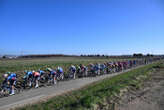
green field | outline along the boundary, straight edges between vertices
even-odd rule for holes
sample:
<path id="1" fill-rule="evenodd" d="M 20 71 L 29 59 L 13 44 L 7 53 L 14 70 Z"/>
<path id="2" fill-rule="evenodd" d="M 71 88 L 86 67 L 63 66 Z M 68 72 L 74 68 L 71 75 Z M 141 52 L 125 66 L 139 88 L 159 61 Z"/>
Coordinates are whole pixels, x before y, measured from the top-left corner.
<path id="1" fill-rule="evenodd" d="M 48 100 L 47 102 L 41 102 L 37 104 L 33 105 L 31 105 L 21 108 L 16 109 L 19 110 L 63 110 L 79 110 L 92 109 L 96 107 L 100 107 L 103 106 L 104 103 L 110 102 L 109 99 L 112 100 L 112 97 L 117 96 L 119 93 L 120 95 L 120 90 L 132 86 L 137 89 L 138 88 L 140 87 L 141 83 L 141 81 L 146 79 L 149 75 L 148 73 L 154 70 L 154 67 L 159 66 L 164 66 L 161 62 L 157 62 L 159 63 L 150 64 L 143 67 L 138 68 L 117 76 L 111 78 L 107 78 L 104 80 L 94 83 L 79 90 L 74 91 L 66 94 L 60 95 L 62 96 L 57 96 Z M 114 104 L 110 104 L 108 105 L 112 110 L 113 105 Z"/>
<path id="2" fill-rule="evenodd" d="M 64 67 L 63 68 L 66 73 L 71 64 L 77 65 L 81 64 L 85 64 L 86 65 L 90 63 L 103 62 L 110 61 L 125 60 L 127 59 L 118 59 L 102 58 L 98 58 L 82 57 L 56 57 L 52 58 L 41 58 L 25 59 L 14 59 L 10 60 L 8 59 L 0 60 L 0 83 L 2 79 L 2 74 L 9 71 L 12 72 L 16 72 L 19 77 L 21 77 L 24 75 L 22 74 L 24 70 L 36 70 L 40 69 L 44 70 L 48 67 L 55 69 L 58 66 Z"/>

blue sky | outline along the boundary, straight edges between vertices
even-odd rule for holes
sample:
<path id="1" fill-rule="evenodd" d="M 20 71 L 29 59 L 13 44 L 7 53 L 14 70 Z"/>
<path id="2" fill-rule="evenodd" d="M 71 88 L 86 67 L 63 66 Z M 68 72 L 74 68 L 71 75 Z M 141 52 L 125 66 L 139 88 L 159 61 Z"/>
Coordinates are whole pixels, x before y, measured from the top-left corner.
<path id="1" fill-rule="evenodd" d="M 135 52 L 162 54 L 164 53 L 164 2 L 161 0 L 0 0 L 0 54 L 48 54 L 54 53 L 73 54 L 97 54 L 95 53 L 112 55 L 117 54 L 131 54 Z"/>

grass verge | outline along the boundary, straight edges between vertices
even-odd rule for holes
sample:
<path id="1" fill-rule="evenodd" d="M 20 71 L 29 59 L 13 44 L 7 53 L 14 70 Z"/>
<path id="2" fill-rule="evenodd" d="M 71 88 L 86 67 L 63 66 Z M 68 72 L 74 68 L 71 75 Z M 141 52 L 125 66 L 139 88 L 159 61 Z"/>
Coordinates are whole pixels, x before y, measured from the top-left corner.
<path id="1" fill-rule="evenodd" d="M 16 108 L 16 110 L 75 110 L 96 109 L 101 106 L 97 106 L 99 105 L 104 105 L 101 103 L 103 103 L 111 98 L 112 101 L 112 97 L 116 96 L 121 93 L 121 90 L 130 86 L 134 86 L 137 88 L 139 88 L 140 83 L 146 78 L 147 78 L 149 72 L 150 72 L 154 69 L 152 68 L 161 64 L 159 63 L 156 63 L 152 64 L 127 72 L 111 78 L 107 78 L 103 80 L 97 82 L 82 88 L 83 89 L 73 91 L 69 93 L 54 97 L 45 102 L 41 102 L 37 104 L 25 106 L 26 107 Z M 112 103 L 111 105 L 108 103 L 112 110 Z"/>

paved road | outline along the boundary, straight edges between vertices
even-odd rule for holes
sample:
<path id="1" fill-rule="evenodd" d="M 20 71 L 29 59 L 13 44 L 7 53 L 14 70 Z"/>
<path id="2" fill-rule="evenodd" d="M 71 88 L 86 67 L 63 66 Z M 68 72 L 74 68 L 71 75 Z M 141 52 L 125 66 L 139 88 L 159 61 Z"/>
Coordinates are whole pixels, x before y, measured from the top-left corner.
<path id="1" fill-rule="evenodd" d="M 65 93 L 69 91 L 78 89 L 88 84 L 90 84 L 96 81 L 101 80 L 105 78 L 115 76 L 122 73 L 129 71 L 130 70 L 127 70 L 125 71 L 113 74 L 104 75 L 97 77 L 88 78 L 84 78 L 73 80 L 60 82 L 55 86 L 41 87 L 43 88 L 33 89 L 29 90 L 21 92 L 21 93 L 16 95 L 2 98 L 0 98 L 0 110 L 9 110 L 9 109 L 21 106 L 28 104 L 30 104 L 35 103 L 42 100 L 45 100 L 54 96 L 59 95 Z M 137 67 L 138 68 L 142 66 Z"/>

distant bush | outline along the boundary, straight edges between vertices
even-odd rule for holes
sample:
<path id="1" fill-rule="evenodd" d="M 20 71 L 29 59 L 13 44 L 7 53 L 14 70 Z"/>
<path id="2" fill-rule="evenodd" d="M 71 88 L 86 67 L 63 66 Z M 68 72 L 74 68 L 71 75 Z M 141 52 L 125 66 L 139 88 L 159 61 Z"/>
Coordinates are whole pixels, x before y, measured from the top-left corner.
<path id="1" fill-rule="evenodd" d="M 4 56 L 2 58 L 4 59 L 8 57 Z"/>

